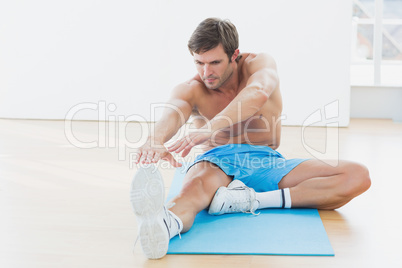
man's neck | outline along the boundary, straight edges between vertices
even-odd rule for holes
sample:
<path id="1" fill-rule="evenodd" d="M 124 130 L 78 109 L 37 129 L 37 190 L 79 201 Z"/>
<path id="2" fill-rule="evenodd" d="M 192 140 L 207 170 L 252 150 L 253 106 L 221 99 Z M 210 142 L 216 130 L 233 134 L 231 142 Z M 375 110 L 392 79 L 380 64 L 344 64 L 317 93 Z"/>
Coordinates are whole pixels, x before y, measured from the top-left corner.
<path id="1" fill-rule="evenodd" d="M 237 94 L 239 90 L 239 86 L 240 82 L 239 79 L 238 66 L 237 62 L 233 62 L 233 71 L 231 75 L 226 82 L 217 89 L 215 90 L 224 94 L 231 94 L 235 93 Z"/>

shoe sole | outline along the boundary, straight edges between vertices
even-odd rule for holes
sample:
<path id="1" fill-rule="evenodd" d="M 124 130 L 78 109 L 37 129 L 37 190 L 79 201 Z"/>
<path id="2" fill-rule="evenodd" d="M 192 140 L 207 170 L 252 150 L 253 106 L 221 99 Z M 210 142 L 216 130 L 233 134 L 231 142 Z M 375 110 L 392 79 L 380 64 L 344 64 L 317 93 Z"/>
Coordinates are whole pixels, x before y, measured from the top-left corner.
<path id="1" fill-rule="evenodd" d="M 132 182 L 130 195 L 131 203 L 139 225 L 139 237 L 144 254 L 150 259 L 157 259 L 166 255 L 169 243 L 169 236 L 166 224 L 161 216 L 163 212 L 164 200 L 164 184 L 160 173 L 154 165 L 149 165 L 140 168 L 135 175 Z"/>

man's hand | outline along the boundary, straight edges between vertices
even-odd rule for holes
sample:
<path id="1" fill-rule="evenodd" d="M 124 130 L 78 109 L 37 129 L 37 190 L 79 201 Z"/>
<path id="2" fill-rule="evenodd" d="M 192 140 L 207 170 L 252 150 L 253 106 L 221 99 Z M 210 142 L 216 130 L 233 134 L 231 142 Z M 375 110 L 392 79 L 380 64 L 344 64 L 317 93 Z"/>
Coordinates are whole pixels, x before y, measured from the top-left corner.
<path id="1" fill-rule="evenodd" d="M 170 152 L 165 148 L 163 144 L 159 143 L 153 146 L 151 146 L 151 141 L 149 138 L 145 145 L 138 149 L 136 153 L 136 157 L 134 161 L 137 164 L 141 163 L 144 164 L 156 163 L 161 160 L 164 160 L 169 162 L 172 166 L 176 167 L 180 167 L 183 165 L 182 164 L 176 161 L 176 160 Z"/>
<path id="2" fill-rule="evenodd" d="M 193 147 L 195 146 L 203 143 L 211 138 L 211 133 L 209 132 L 193 132 L 178 140 L 168 147 L 168 151 L 178 153 L 182 152 L 182 157 L 183 157 L 187 156 Z"/>

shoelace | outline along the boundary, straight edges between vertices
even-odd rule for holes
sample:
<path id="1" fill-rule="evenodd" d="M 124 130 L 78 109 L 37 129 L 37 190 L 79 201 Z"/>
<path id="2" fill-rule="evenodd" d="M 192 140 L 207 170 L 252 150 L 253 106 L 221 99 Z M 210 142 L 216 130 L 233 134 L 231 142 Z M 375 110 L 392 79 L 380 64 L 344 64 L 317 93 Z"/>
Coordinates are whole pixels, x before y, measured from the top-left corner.
<path id="1" fill-rule="evenodd" d="M 246 198 L 246 201 L 237 199 L 233 201 L 231 208 L 232 211 L 240 211 L 243 213 L 250 213 L 255 216 L 259 215 L 261 213 L 255 213 L 255 209 L 253 209 L 253 203 L 250 198 Z M 238 186 L 238 187 L 233 188 L 230 190 L 234 190 L 249 191 L 246 194 L 247 197 L 251 196 L 251 192 L 250 188 L 242 186 Z M 242 209 L 243 206 L 244 208 L 244 203 L 247 203 L 248 208 L 245 210 Z"/>

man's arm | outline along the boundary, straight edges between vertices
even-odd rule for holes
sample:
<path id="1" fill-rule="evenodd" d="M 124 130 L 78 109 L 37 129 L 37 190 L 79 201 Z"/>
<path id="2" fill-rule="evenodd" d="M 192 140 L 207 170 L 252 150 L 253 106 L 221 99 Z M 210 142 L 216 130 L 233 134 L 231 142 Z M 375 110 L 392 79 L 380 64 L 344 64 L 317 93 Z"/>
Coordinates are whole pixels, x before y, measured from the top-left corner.
<path id="1" fill-rule="evenodd" d="M 269 98 L 273 91 L 278 87 L 279 81 L 277 73 L 276 63 L 272 57 L 266 54 L 258 54 L 253 58 L 244 62 L 246 68 L 245 72 L 249 75 L 246 86 L 229 104 L 229 105 L 218 114 L 197 132 L 193 133 L 178 141 L 169 148 L 170 151 L 181 152 L 183 156 L 186 156 L 193 146 L 200 144 L 209 139 L 218 131 L 229 127 L 237 123 L 245 121 L 257 113 L 263 106 Z"/>
<path id="2" fill-rule="evenodd" d="M 161 119 L 155 124 L 155 128 L 153 132 L 150 136 L 158 143 L 163 144 L 171 139 L 177 132 L 187 121 L 192 111 L 192 106 L 187 99 L 183 91 L 188 90 L 186 86 L 180 85 L 174 89 L 171 97 L 165 106 Z"/>
<path id="3" fill-rule="evenodd" d="M 256 114 L 266 102 L 272 93 L 277 87 L 279 83 L 279 79 L 277 73 L 276 64 L 273 58 L 266 54 L 259 54 L 248 62 L 245 62 L 246 66 L 246 70 L 250 75 L 245 88 L 230 102 L 228 106 L 213 118 L 210 122 L 210 130 L 213 132 L 229 127 L 235 124 L 246 120 Z"/>
<path id="4" fill-rule="evenodd" d="M 162 159 L 170 162 L 175 167 L 181 166 L 167 150 L 164 146 L 164 143 L 171 139 L 184 124 L 187 121 L 191 114 L 193 106 L 193 95 L 190 83 L 184 83 L 175 87 L 172 92 L 171 96 L 164 109 L 162 117 L 155 125 L 155 127 L 152 131 L 145 144 L 137 150 L 136 164 L 141 163 L 145 164 L 155 163 Z"/>

